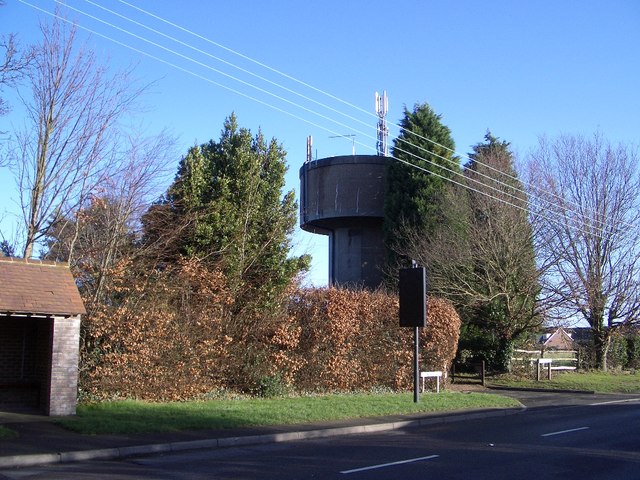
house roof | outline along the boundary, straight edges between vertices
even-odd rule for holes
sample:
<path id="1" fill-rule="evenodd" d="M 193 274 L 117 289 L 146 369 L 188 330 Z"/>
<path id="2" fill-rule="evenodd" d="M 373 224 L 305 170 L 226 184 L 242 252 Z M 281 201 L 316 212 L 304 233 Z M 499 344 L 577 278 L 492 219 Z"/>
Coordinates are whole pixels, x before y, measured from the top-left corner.
<path id="1" fill-rule="evenodd" d="M 558 346 L 563 344 L 568 345 L 572 345 L 575 343 L 572 337 L 564 328 L 560 327 L 555 330 L 547 339 L 543 338 L 541 342 L 545 346 Z"/>
<path id="2" fill-rule="evenodd" d="M 7 257 L 0 257 L 0 315 L 19 314 L 44 315 L 57 315 L 68 316 L 87 313 L 68 265 L 59 263 L 34 260 L 19 259 Z"/>

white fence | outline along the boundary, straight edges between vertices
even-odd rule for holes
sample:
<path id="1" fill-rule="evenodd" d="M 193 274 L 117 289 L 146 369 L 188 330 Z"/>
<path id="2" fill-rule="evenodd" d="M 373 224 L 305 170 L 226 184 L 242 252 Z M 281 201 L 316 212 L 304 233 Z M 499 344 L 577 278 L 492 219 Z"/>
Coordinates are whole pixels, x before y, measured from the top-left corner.
<path id="1" fill-rule="evenodd" d="M 578 351 L 572 350 L 525 350 L 515 349 L 511 361 L 511 370 L 525 369 L 530 370 L 536 367 L 539 359 L 543 359 L 552 360 L 551 370 L 577 370 L 579 363 Z"/>

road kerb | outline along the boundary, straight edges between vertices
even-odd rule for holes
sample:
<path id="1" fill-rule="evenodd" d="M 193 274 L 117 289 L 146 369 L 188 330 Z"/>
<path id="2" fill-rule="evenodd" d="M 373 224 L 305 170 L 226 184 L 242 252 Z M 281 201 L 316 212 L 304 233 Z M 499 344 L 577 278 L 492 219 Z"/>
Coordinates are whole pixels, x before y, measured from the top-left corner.
<path id="1" fill-rule="evenodd" d="M 362 425 L 291 432 L 230 437 L 159 444 L 153 444 L 66 452 L 4 456 L 0 456 L 0 468 L 11 468 L 41 466 L 49 464 L 64 463 L 98 460 L 112 460 L 122 458 L 192 450 L 223 448 L 286 442 L 300 440 L 376 432 L 431 425 L 514 414 L 523 411 L 527 407 L 465 413 L 457 415 L 447 415 L 411 420 Z"/>

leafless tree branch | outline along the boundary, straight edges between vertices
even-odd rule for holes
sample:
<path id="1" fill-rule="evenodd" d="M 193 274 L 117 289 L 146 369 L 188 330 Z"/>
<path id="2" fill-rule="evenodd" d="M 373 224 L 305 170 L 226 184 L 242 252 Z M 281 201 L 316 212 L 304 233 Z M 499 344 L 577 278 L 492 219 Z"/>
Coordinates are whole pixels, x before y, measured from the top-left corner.
<path id="1" fill-rule="evenodd" d="M 562 136 L 552 140 L 541 138 L 538 149 L 530 156 L 530 184 L 535 185 L 532 195 L 532 221 L 535 226 L 538 261 L 543 266 L 542 287 L 552 306 L 549 310 L 556 318 L 566 318 L 578 315 L 592 327 L 600 366 L 606 368 L 606 352 L 612 332 L 618 327 L 638 323 L 640 308 L 640 180 L 638 173 L 638 153 L 625 145 L 613 145 L 597 134 L 589 138 L 578 136 Z"/>
<path id="2" fill-rule="evenodd" d="M 115 134 L 118 123 L 142 93 L 143 88 L 135 88 L 131 70 L 110 75 L 106 67 L 98 64 L 94 54 L 84 45 L 76 49 L 76 28 L 59 19 L 54 19 L 52 24 L 41 24 L 42 42 L 36 47 L 28 78 L 31 89 L 30 95 L 22 97 L 27 113 L 27 127 L 16 135 L 17 143 L 13 160 L 19 190 L 25 234 L 24 257 L 31 257 L 34 253 L 34 247 L 45 235 L 50 224 L 64 218 L 85 201 L 113 175 L 117 155 Z"/>

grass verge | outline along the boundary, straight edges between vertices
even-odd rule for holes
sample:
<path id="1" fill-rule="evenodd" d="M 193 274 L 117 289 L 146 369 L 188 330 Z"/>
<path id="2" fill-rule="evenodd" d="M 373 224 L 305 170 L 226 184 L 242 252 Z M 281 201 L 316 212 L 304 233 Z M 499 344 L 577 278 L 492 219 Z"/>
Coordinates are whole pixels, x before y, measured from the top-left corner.
<path id="1" fill-rule="evenodd" d="M 289 398 L 217 400 L 190 402 L 150 403 L 138 401 L 105 402 L 87 405 L 80 405 L 76 416 L 58 420 L 63 427 L 86 434 L 162 432 L 195 429 L 218 429 L 259 426 L 295 424 L 379 416 L 403 414 L 452 411 L 468 409 L 516 407 L 520 404 L 515 400 L 495 394 L 442 392 L 438 394 L 423 394 L 419 403 L 413 403 L 412 394 L 359 394 L 293 397 Z"/>
<path id="2" fill-rule="evenodd" d="M 543 380 L 538 382 L 534 379 L 522 378 L 506 375 L 492 378 L 490 383 L 501 386 L 506 386 L 520 388 L 534 388 L 580 390 L 593 391 L 601 393 L 640 393 L 640 373 L 624 372 L 552 372 L 552 380 L 546 380 L 546 370 L 543 374 Z"/>
<path id="3" fill-rule="evenodd" d="M 3 440 L 15 438 L 18 436 L 18 433 L 6 427 L 0 425 L 0 440 Z"/>

